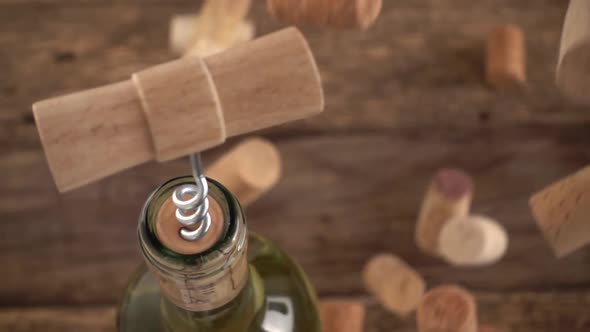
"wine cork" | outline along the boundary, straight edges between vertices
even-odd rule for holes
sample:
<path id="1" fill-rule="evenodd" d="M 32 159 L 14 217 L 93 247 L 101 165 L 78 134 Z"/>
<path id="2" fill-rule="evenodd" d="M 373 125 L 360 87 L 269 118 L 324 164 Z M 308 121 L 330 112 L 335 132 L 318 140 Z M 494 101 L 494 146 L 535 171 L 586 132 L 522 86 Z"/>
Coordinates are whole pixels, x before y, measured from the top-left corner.
<path id="1" fill-rule="evenodd" d="M 439 256 L 439 236 L 443 226 L 451 219 L 457 217 L 466 216 L 469 211 L 472 199 L 474 185 L 472 180 L 469 175 L 458 169 L 443 169 L 436 173 L 430 184 L 421 206 L 417 223 L 415 236 L 417 245 L 426 253 L 436 256 Z"/>
<path id="2" fill-rule="evenodd" d="M 60 191 L 70 190 L 151 160 L 166 161 L 221 144 L 229 137 L 308 117 L 323 110 L 323 95 L 318 70 L 306 40 L 297 29 L 288 28 L 202 59 L 192 57 L 180 59 L 135 73 L 131 80 L 34 103 L 33 110 L 37 126 L 53 177 Z"/>
<path id="3" fill-rule="evenodd" d="M 186 14 L 184 15 L 177 15 L 172 17 L 170 25 L 170 49 L 177 55 L 206 57 L 220 52 L 237 44 L 249 41 L 254 37 L 255 31 L 254 25 L 248 21 L 244 21 L 240 22 L 231 39 L 227 43 L 222 43 L 209 38 L 195 38 L 196 33 L 199 29 L 199 14 Z"/>
<path id="4" fill-rule="evenodd" d="M 406 316 L 416 309 L 425 291 L 425 283 L 422 277 L 414 270 L 399 258 L 389 254 L 381 254 L 372 258 L 365 266 L 363 270 L 363 280 L 368 291 L 373 294 L 382 305 L 388 310 L 402 317 Z"/>
<path id="5" fill-rule="evenodd" d="M 529 203 L 537 224 L 552 247 L 557 257 L 563 257 L 590 243 L 590 223 L 588 219 L 590 215 L 590 167 L 587 167 L 571 175 L 556 182 L 532 196 Z"/>
<path id="6" fill-rule="evenodd" d="M 254 35 L 254 27 L 252 23 L 244 19 L 250 9 L 251 0 L 209 0 L 204 3 L 199 14 L 181 15 L 174 16 L 171 21 L 170 28 L 170 45 L 172 50 L 179 55 L 190 55 L 204 57 L 220 52 L 237 44 L 252 39 Z"/>
<path id="7" fill-rule="evenodd" d="M 307 24 L 319 26 L 330 26 L 338 28 L 357 28 L 365 30 L 373 24 L 377 18 L 381 10 L 382 4 L 382 0 L 267 0 L 267 4 L 270 14 L 279 20 L 292 24 Z"/>
<path id="8" fill-rule="evenodd" d="M 278 150 L 270 141 L 260 138 L 249 138 L 239 144 L 219 159 L 206 170 L 207 176 L 220 182 L 234 194 L 243 206 L 247 206 L 274 187 L 280 178 L 282 167 L 281 159 Z"/>
<path id="9" fill-rule="evenodd" d="M 586 104 L 590 104 L 590 72 L 588 69 L 588 60 L 590 57 L 590 2 L 586 0 L 570 0 L 568 9 L 563 27 L 556 74 L 556 81 L 559 88 L 566 96 L 574 101 Z"/>
<path id="10" fill-rule="evenodd" d="M 498 89 L 512 89 L 521 87 L 525 84 L 526 78 L 526 51 L 524 35 L 523 31 L 516 25 L 505 25 L 494 28 L 488 35 L 486 51 L 486 78 L 489 84 Z"/>
<path id="11" fill-rule="evenodd" d="M 454 218 L 444 225 L 440 234 L 439 247 L 441 256 L 447 260 L 451 264 L 459 266 L 475 266 L 488 265 L 496 262 L 501 259 L 507 250 L 508 242 L 508 237 L 503 227 L 495 221 L 487 217 L 481 216 L 472 215 L 468 216 Z"/>
<path id="12" fill-rule="evenodd" d="M 183 55 L 191 45 L 190 45 L 193 40 L 193 36 L 196 29 L 199 15 L 197 14 L 184 14 L 182 15 L 176 15 L 171 18 L 169 30 L 169 42 L 171 51 L 178 55 Z"/>
<path id="13" fill-rule="evenodd" d="M 219 241 L 224 230 L 224 216 L 221 208 L 218 202 L 209 195 L 209 214 L 211 218 L 211 224 L 208 232 L 203 237 L 196 241 L 185 240 L 180 234 L 180 230 L 184 227 L 176 218 L 176 207 L 173 202 L 171 197 L 166 200 L 158 210 L 156 221 L 156 233 L 161 243 L 171 250 L 177 253 L 189 255 L 202 253 L 212 247 L 215 243 Z M 200 224 L 188 228 L 192 230 L 196 229 Z"/>
<path id="14" fill-rule="evenodd" d="M 444 285 L 435 288 L 426 293 L 417 310 L 417 328 L 418 332 L 477 332 L 478 330 L 476 303 L 472 295 L 466 290 L 458 286 L 452 285 Z"/>
<path id="15" fill-rule="evenodd" d="M 336 299 L 329 300 L 321 300 L 320 305 L 322 328 L 322 332 L 362 332 L 364 323 L 365 313 L 365 308 L 363 304 L 357 301 Z"/>

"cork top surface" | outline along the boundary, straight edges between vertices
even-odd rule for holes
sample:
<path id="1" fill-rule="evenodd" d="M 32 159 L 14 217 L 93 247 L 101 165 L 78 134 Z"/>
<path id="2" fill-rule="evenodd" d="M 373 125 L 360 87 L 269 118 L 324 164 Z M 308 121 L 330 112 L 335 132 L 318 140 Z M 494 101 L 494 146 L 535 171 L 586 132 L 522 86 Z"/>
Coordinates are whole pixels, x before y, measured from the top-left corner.
<path id="1" fill-rule="evenodd" d="M 540 192 L 534 194 L 531 198 L 529 202 L 533 210 L 533 213 L 542 224 L 546 228 L 558 227 L 563 221 L 568 219 L 567 213 L 572 207 L 576 203 L 583 197 L 583 193 L 576 193 L 574 199 L 564 199 L 570 197 L 573 190 L 571 185 L 573 176 L 571 176 L 551 185 Z"/>
<path id="2" fill-rule="evenodd" d="M 583 234 L 588 233 L 587 221 L 587 216 L 590 212 L 590 171 L 590 167 L 585 168 L 550 185 L 532 196 L 529 202 L 533 214 L 538 225 L 546 237 L 552 245 L 555 252 L 560 258 L 574 251 L 584 245 L 588 242 Z"/>
<path id="3" fill-rule="evenodd" d="M 443 228 L 440 234 L 439 249 L 442 256 L 450 263 L 456 265 L 485 265 L 493 263 L 502 258 L 507 249 L 509 240 L 505 229 L 496 221 L 488 217 L 477 215 L 472 215 L 451 219 Z"/>
<path id="4" fill-rule="evenodd" d="M 363 271 L 363 280 L 368 291 L 372 293 L 385 308 L 401 316 L 406 316 L 418 306 L 426 288 L 425 282 L 419 274 L 399 258 L 389 254 L 380 254 L 371 259 L 366 265 Z"/>
<path id="5" fill-rule="evenodd" d="M 458 199 L 472 192 L 474 188 L 473 182 L 470 176 L 462 170 L 451 168 L 446 168 L 438 171 L 433 179 L 432 184 L 436 189 L 447 197 L 453 199 Z"/>
<path id="6" fill-rule="evenodd" d="M 462 328 L 474 317 L 476 309 L 474 299 L 467 291 L 460 287 L 451 285 L 437 287 L 430 291 L 425 295 L 417 313 L 420 323 L 433 331 L 462 331 Z"/>
<path id="7" fill-rule="evenodd" d="M 472 260 L 482 254 L 485 248 L 486 242 L 488 241 L 483 223 L 489 221 L 485 217 L 475 216 L 461 216 L 450 219 L 441 230 L 439 241 L 439 248 L 443 256 L 450 257 L 459 262 L 463 262 Z"/>
<path id="8" fill-rule="evenodd" d="M 178 222 L 175 216 L 176 207 L 173 202 L 171 197 L 164 202 L 158 211 L 156 223 L 156 231 L 158 239 L 168 248 L 176 253 L 189 255 L 202 253 L 212 247 L 221 237 L 224 227 L 224 218 L 222 210 L 218 202 L 209 195 L 209 202 L 210 204 L 209 211 L 211 218 L 211 225 L 209 230 L 203 238 L 193 241 L 189 241 L 182 238 L 179 231 L 185 226 Z"/>

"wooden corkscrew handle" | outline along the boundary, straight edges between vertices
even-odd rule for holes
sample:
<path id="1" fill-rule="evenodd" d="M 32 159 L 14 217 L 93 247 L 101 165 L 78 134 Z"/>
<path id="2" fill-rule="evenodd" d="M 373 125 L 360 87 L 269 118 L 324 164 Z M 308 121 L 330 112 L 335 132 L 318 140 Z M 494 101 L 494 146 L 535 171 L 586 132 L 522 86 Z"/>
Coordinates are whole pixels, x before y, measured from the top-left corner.
<path id="1" fill-rule="evenodd" d="M 229 137 L 307 117 L 323 111 L 323 94 L 319 74 L 312 54 L 302 34 L 296 28 L 288 28 L 205 58 L 189 57 L 162 64 L 133 74 L 130 80 L 34 103 L 33 109 L 38 129 L 53 177 L 60 192 L 70 190 L 151 160 L 166 161 L 207 149 L 222 143 Z"/>

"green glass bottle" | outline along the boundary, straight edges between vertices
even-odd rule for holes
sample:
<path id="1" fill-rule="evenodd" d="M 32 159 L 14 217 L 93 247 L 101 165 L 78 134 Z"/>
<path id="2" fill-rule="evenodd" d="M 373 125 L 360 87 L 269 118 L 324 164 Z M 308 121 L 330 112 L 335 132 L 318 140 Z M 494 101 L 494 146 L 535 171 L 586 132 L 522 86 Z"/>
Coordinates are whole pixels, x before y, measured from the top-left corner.
<path id="1" fill-rule="evenodd" d="M 195 180 L 191 177 L 172 179 L 153 192 L 143 208 L 138 227 L 139 241 L 146 263 L 133 276 L 125 292 L 118 316 L 118 330 L 122 332 L 319 332 L 321 327 L 315 294 L 301 269 L 282 251 L 270 242 L 255 234 L 248 234 L 242 209 L 232 194 L 217 182 L 208 179 L 209 197 L 217 202 L 223 212 L 224 232 L 219 241 L 202 253 L 195 255 L 185 255 L 174 252 L 162 244 L 158 239 L 155 222 L 159 209 L 177 187 Z"/>

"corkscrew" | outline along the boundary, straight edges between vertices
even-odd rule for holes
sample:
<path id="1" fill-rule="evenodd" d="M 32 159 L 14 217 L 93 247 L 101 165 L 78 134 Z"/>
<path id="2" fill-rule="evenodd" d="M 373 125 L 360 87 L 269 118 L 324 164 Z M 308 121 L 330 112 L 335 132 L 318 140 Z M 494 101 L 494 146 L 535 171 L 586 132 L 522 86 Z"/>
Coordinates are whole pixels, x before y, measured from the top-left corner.
<path id="1" fill-rule="evenodd" d="M 62 192 L 74 189 L 149 161 L 165 162 L 215 147 L 225 142 L 228 138 L 304 118 L 322 112 L 324 104 L 323 93 L 318 68 L 305 38 L 296 28 L 288 28 L 206 57 L 185 57 L 133 73 L 130 78 L 123 81 L 38 102 L 33 105 L 34 116 L 51 172 L 58 188 Z M 199 155 L 191 157 L 194 179 L 177 189 L 165 203 L 166 217 L 157 218 L 155 231 L 162 244 L 175 252 L 191 254 L 205 250 L 217 240 L 214 232 L 223 230 L 215 219 L 223 220 L 224 216 L 216 201 L 207 201 L 208 183 L 204 176 Z M 246 189 L 253 184 L 238 179 Z M 266 72 L 262 77 L 259 71 L 263 66 Z M 278 175 L 270 176 L 271 185 Z M 254 195 L 243 199 L 247 201 L 255 199 Z M 77 160 L 76 167 L 72 167 L 71 160 Z"/>
<path id="2" fill-rule="evenodd" d="M 227 138 L 300 119 L 319 113 L 323 110 L 323 93 L 317 66 L 305 38 L 296 28 L 289 28 L 207 57 L 187 57 L 149 68 L 132 74 L 128 80 L 35 103 L 33 107 L 37 126 L 53 177 L 60 191 L 68 191 L 151 160 L 163 162 L 206 150 L 223 143 Z M 261 77 L 258 70 L 265 67 L 265 74 Z M 76 167 L 72 167 L 71 160 L 77 160 Z"/>
<path id="3" fill-rule="evenodd" d="M 211 223 L 211 217 L 209 213 L 208 184 L 204 175 L 201 157 L 199 153 L 190 154 L 190 161 L 195 184 L 186 184 L 179 187 L 174 191 L 172 198 L 173 202 L 177 208 L 175 215 L 178 222 L 185 226 L 180 230 L 180 234 L 183 239 L 190 241 L 194 241 L 200 239 L 209 231 Z M 188 227 L 200 224 L 194 231 Z M 186 195 L 190 197 L 185 199 Z"/>

